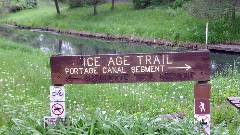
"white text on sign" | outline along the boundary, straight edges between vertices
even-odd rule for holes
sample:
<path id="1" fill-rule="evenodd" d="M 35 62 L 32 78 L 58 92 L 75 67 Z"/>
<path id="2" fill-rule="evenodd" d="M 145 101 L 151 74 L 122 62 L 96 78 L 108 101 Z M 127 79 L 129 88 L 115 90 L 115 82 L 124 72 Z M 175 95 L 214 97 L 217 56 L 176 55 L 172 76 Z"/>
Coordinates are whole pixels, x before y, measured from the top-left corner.
<path id="1" fill-rule="evenodd" d="M 146 73 L 163 72 L 166 67 L 166 65 L 170 65 L 174 62 L 170 60 L 169 55 L 136 55 L 135 57 L 136 61 L 133 62 L 135 62 L 135 66 L 131 66 L 130 62 L 131 60 L 129 55 L 125 56 L 110 57 L 106 60 L 105 61 L 104 65 L 101 65 L 100 62 L 101 56 L 95 57 L 81 58 L 79 59 L 83 61 L 81 67 L 76 67 L 74 62 L 72 67 L 66 67 L 65 70 L 65 74 L 76 75 L 99 74 L 98 69 L 99 68 L 101 68 L 101 74 L 123 74 L 127 73 L 127 67 L 125 66 L 130 66 L 131 72 L 132 73 Z M 188 65 L 187 69 L 192 68 Z M 179 67 L 182 68 L 186 68 L 184 67 Z"/>

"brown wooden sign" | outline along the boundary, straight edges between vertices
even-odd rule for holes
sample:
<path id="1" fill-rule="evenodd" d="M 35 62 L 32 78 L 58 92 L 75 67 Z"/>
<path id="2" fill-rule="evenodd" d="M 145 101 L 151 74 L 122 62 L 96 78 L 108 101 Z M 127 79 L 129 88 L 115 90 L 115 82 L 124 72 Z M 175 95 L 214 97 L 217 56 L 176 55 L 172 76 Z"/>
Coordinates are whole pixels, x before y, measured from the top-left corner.
<path id="1" fill-rule="evenodd" d="M 83 84 L 106 83 L 122 83 L 145 82 L 161 82 L 184 81 L 206 81 L 210 80 L 210 52 L 206 50 L 201 51 L 179 52 L 164 53 L 142 54 L 143 53 L 135 54 L 129 54 L 119 55 L 115 54 L 107 55 L 84 55 L 68 56 L 56 55 L 52 56 L 50 60 L 51 68 L 51 76 L 53 84 Z"/>

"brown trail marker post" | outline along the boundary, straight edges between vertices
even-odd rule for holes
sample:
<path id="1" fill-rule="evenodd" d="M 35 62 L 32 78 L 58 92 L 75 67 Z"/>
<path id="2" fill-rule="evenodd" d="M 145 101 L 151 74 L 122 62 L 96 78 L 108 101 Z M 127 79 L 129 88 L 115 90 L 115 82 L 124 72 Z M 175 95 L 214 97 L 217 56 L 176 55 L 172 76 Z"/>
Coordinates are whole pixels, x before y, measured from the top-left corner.
<path id="1" fill-rule="evenodd" d="M 207 122 L 208 127 L 204 128 L 196 127 L 196 129 L 200 129 L 200 131 L 208 133 L 205 129 L 210 129 L 210 85 L 206 82 L 210 80 L 210 52 L 207 50 L 201 50 L 199 51 L 175 52 L 169 52 L 148 54 L 144 53 L 130 54 L 118 55 L 120 54 L 88 55 L 79 55 L 71 56 L 55 55 L 50 58 L 51 72 L 51 77 L 53 85 L 76 84 L 85 84 L 108 83 L 124 83 L 147 82 L 165 82 L 188 81 L 198 81 L 194 88 L 195 108 L 195 112 L 196 120 L 201 121 L 203 125 Z"/>
<path id="2" fill-rule="evenodd" d="M 211 89 L 211 85 L 206 82 L 198 82 L 194 87 L 194 118 L 195 118 L 194 122 L 195 130 L 202 132 L 200 133 L 210 134 L 210 99 Z"/>

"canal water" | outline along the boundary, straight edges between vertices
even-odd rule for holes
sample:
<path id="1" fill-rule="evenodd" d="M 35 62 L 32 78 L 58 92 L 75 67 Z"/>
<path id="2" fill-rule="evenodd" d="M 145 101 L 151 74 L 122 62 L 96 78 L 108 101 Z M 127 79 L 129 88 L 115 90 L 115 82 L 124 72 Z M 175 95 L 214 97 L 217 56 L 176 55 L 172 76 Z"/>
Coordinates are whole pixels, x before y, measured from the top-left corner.
<path id="1" fill-rule="evenodd" d="M 71 55 L 82 55 L 105 54 L 115 54 L 138 53 L 143 53 L 166 52 L 171 52 L 182 51 L 186 50 L 185 48 L 175 47 L 169 47 L 156 45 L 135 43 L 130 42 L 126 41 L 111 41 L 96 39 L 79 37 L 66 35 L 62 35 L 55 33 L 43 32 L 35 30 L 22 30 L 11 27 L 4 25 L 0 25 L 0 36 L 7 39 L 18 43 L 22 43 L 33 47 L 38 48 L 45 52 L 55 52 L 56 54 Z M 228 69 L 234 69 L 240 71 L 240 54 L 222 53 L 224 52 L 211 52 L 211 74 L 213 75 L 217 73 L 227 73 Z"/>

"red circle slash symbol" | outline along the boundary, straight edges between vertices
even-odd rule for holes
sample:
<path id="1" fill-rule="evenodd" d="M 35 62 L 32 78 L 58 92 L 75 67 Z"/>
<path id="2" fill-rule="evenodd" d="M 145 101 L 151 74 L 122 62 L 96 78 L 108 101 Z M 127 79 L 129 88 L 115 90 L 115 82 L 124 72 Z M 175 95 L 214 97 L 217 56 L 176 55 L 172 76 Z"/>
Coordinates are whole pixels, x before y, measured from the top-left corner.
<path id="1" fill-rule="evenodd" d="M 64 109 L 63 105 L 62 105 L 58 103 L 57 103 L 53 105 L 52 108 L 52 113 L 55 115 L 59 116 L 63 114 L 64 110 Z"/>
<path id="2" fill-rule="evenodd" d="M 62 100 L 64 97 L 64 91 L 60 88 L 56 89 L 52 89 L 51 94 L 51 95 L 54 100 Z"/>

